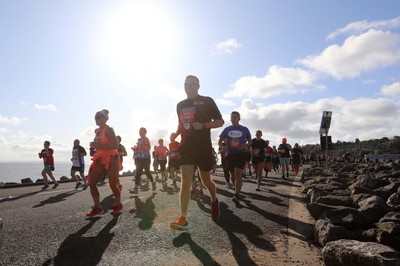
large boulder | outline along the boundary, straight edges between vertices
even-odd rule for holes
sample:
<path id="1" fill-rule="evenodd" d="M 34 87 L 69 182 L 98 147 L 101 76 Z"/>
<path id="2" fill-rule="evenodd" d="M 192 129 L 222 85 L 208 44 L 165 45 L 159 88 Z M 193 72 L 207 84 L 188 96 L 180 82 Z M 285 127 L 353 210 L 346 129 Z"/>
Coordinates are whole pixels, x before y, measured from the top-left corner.
<path id="1" fill-rule="evenodd" d="M 367 188 L 372 190 L 388 185 L 390 182 L 386 180 L 380 179 L 377 178 L 371 175 L 361 175 L 357 177 L 357 181 L 353 183 L 350 187 L 362 187 Z"/>
<path id="2" fill-rule="evenodd" d="M 329 205 L 338 206 L 354 207 L 352 198 L 345 196 L 328 195 L 326 196 L 321 196 L 317 198 L 316 203 L 320 203 Z"/>
<path id="3" fill-rule="evenodd" d="M 60 179 L 60 181 L 64 181 L 65 182 L 71 180 L 66 176 L 61 176 Z"/>
<path id="4" fill-rule="evenodd" d="M 362 242 L 355 240 L 347 240 L 343 239 L 341 240 L 333 241 L 326 244 L 326 245 L 322 250 L 322 254 L 323 260 L 326 266 L 336 266 L 340 265 L 345 266 L 353 266 L 357 265 L 368 266 L 376 266 L 380 265 L 385 266 L 400 266 L 400 253 L 394 249 L 385 245 L 373 242 Z"/>
<path id="5" fill-rule="evenodd" d="M 320 245 L 324 246 L 329 242 L 341 239 L 355 239 L 362 240 L 362 235 L 355 232 L 349 230 L 342 226 L 337 226 L 332 224 L 325 220 L 321 219 L 316 221 L 314 228 L 314 235 L 315 241 L 317 241 Z"/>
<path id="6" fill-rule="evenodd" d="M 316 201 L 319 197 L 328 195 L 328 192 L 325 191 L 321 189 L 317 188 L 314 187 L 314 188 L 309 189 L 307 193 L 307 197 L 310 203 L 316 202 Z"/>
<path id="7" fill-rule="evenodd" d="M 390 207 L 395 211 L 400 211 L 400 194 L 399 192 L 395 192 L 387 199 L 387 203 L 389 207 Z"/>
<path id="8" fill-rule="evenodd" d="M 30 179 L 32 178 L 23 178 L 25 179 L 21 179 L 21 184 L 31 184 L 34 182 Z"/>
<path id="9" fill-rule="evenodd" d="M 328 210 L 331 210 L 339 208 L 340 207 L 325 204 L 317 203 L 308 203 L 307 205 L 306 203 L 306 207 L 312 217 L 316 220 L 320 219 L 320 218 L 322 214 L 323 213 Z"/>
<path id="10" fill-rule="evenodd" d="M 397 237 L 400 237 L 400 212 L 389 212 L 383 217 L 382 217 L 376 225 L 379 229 L 386 231 L 391 234 Z"/>
<path id="11" fill-rule="evenodd" d="M 358 211 L 360 211 L 365 217 L 368 221 L 370 223 L 375 223 L 379 221 L 379 219 L 389 212 L 390 208 L 385 201 L 381 198 L 377 196 L 373 196 L 359 202 L 358 203 L 359 206 Z"/>
<path id="12" fill-rule="evenodd" d="M 359 229 L 366 228 L 371 225 L 365 217 L 361 212 L 354 208 L 346 207 L 341 207 L 341 208 L 329 210 L 324 211 L 320 217 L 324 219 L 334 225 L 342 226 L 350 230 L 355 229 Z"/>
<path id="13" fill-rule="evenodd" d="M 364 241 L 371 242 L 375 242 L 392 247 L 398 251 L 400 251 L 400 238 L 397 237 L 393 235 L 386 231 L 378 229 L 373 228 L 362 232 L 362 235 L 364 239 Z"/>

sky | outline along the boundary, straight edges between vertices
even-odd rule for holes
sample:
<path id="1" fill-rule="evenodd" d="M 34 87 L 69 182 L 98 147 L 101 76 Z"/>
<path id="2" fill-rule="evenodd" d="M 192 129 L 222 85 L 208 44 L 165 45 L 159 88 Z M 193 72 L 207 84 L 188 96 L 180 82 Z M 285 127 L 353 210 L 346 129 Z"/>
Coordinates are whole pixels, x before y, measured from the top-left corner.
<path id="1" fill-rule="evenodd" d="M 396 0 L 379 1 L 263 0 L 248 1 L 228 0 L 111 1 L 100 0 L 72 1 L 28 0 L 12 1 L 0 0 L 0 161 L 36 161 L 44 141 L 50 140 L 56 161 L 70 161 L 73 139 L 80 139 L 81 145 L 87 149 L 94 136 L 95 123 L 94 116 L 97 111 L 108 108 L 110 114 L 108 123 L 122 139 L 122 143 L 128 150 L 128 156 L 132 157 L 131 147 L 137 142 L 139 127 L 146 127 L 153 146 L 160 137 L 168 144 L 169 135 L 177 129 L 176 104 L 186 97 L 183 85 L 186 75 L 196 75 L 200 80 L 199 94 L 212 97 L 216 101 L 225 121 L 224 127 L 230 125 L 230 112 L 240 111 L 242 125 L 247 126 L 254 138 L 256 130 L 262 130 L 264 139 L 270 140 L 270 145 L 278 145 L 285 136 L 290 144 L 298 143 L 302 145 L 319 143 L 319 132 L 323 111 L 332 111 L 332 118 L 329 133 L 333 142 L 363 140 L 400 136 L 400 2 Z M 223 128 L 211 130 L 213 145 L 217 147 L 218 136 Z"/>

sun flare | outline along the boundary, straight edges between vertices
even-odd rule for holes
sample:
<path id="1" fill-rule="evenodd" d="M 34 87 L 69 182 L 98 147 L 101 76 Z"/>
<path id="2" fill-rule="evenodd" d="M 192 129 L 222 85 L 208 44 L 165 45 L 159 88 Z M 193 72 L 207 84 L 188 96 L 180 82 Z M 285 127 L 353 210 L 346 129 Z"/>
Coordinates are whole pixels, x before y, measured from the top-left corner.
<path id="1" fill-rule="evenodd" d="M 132 1 L 112 12 L 109 18 L 105 20 L 105 26 L 100 35 L 99 50 L 101 57 L 105 59 L 105 63 L 115 71 L 139 77 L 147 77 L 160 71 L 162 71 L 173 58 L 174 43 L 176 42 L 176 34 L 172 20 L 168 13 L 160 6 L 142 1 Z"/>

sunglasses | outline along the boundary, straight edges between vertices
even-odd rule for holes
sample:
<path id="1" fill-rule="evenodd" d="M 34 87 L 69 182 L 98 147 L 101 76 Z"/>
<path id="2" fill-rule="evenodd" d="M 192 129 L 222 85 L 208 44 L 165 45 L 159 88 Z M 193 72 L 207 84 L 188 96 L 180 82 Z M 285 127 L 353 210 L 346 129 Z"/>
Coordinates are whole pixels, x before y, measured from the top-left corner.
<path id="1" fill-rule="evenodd" d="M 198 83 L 194 81 L 189 81 L 191 82 L 185 82 L 184 85 L 191 85 L 198 84 Z"/>

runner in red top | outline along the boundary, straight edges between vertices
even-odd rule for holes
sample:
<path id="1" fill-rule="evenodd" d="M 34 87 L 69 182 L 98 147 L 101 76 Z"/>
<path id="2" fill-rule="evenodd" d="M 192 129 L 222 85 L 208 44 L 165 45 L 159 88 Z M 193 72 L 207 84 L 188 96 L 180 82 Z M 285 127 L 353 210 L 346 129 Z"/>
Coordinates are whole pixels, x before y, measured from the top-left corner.
<path id="1" fill-rule="evenodd" d="M 53 181 L 54 185 L 52 188 L 54 189 L 59 186 L 59 184 L 54 177 L 52 173 L 53 170 L 54 172 L 54 160 L 53 153 L 54 153 L 53 149 L 49 148 L 50 146 L 50 142 L 45 140 L 44 144 L 44 148 L 39 154 L 38 152 L 39 158 L 43 159 L 44 167 L 42 171 L 42 175 L 44 179 L 44 185 L 41 189 L 45 189 L 49 188 L 47 175 L 49 176 L 52 181 Z"/>
<path id="2" fill-rule="evenodd" d="M 178 151 L 180 143 L 175 140 L 174 137 L 174 133 L 172 133 L 170 137 L 171 144 L 170 142 L 169 147 L 169 166 L 170 176 L 173 181 L 172 186 L 173 184 L 174 188 L 177 188 L 176 178 L 177 176 L 177 171 L 178 171 L 180 167 L 179 159 L 179 151 Z"/>

